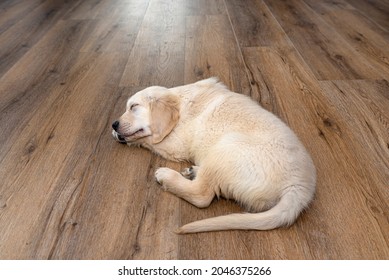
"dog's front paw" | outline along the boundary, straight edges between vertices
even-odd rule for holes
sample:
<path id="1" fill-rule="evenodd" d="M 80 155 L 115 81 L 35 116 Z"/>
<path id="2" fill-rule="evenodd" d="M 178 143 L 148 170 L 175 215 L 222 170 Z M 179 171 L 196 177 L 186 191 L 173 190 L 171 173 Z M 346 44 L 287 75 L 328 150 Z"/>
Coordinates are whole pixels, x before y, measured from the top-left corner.
<path id="1" fill-rule="evenodd" d="M 170 179 L 173 172 L 174 174 L 174 171 L 168 168 L 163 167 L 158 169 L 157 169 L 155 173 L 155 177 L 157 182 L 161 185 L 162 185 L 165 190 L 167 189 L 167 184 L 166 184 Z"/>

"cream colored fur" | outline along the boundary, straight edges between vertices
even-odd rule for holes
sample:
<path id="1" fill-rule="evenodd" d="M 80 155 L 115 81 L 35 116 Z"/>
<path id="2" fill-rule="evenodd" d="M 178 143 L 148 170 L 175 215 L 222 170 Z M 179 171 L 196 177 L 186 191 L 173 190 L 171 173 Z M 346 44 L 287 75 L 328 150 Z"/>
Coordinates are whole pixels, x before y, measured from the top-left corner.
<path id="1" fill-rule="evenodd" d="M 128 100 L 126 113 L 119 119 L 120 125 L 113 132 L 114 137 L 129 144 L 136 144 L 149 149 L 167 159 L 177 161 L 188 161 L 195 164 L 195 168 L 186 170 L 182 174 L 168 168 L 159 168 L 154 175 L 164 189 L 184 199 L 200 208 L 209 206 L 213 199 L 220 196 L 235 200 L 252 213 L 233 214 L 197 221 L 183 226 L 176 232 L 183 233 L 238 229 L 267 230 L 290 225 L 295 221 L 299 214 L 311 201 L 315 192 L 316 175 L 313 163 L 306 150 L 293 132 L 278 118 L 247 97 L 230 91 L 213 77 L 196 83 L 169 89 L 160 87 L 151 87 L 137 93 Z"/>

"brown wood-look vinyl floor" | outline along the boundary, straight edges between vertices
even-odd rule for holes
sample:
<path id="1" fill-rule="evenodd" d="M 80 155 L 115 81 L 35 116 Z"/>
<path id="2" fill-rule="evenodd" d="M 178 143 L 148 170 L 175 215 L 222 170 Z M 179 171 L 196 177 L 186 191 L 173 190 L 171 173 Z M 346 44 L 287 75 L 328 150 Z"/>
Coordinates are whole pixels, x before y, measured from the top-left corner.
<path id="1" fill-rule="evenodd" d="M 261 0 L 72 0 L 9 0 L 0 2 L 0 259 L 389 259 L 389 0 L 384 0 L 293 0 L 283 1 Z M 110 123 L 124 111 L 126 99 L 137 91 L 151 85 L 175 86 L 193 82 L 211 76 L 217 76 L 234 91 L 251 96 L 267 109 L 278 115 L 293 128 L 311 153 L 318 171 L 317 194 L 311 206 L 292 227 L 267 231 L 232 231 L 182 235 L 173 234 L 173 230 L 187 222 L 242 210 L 236 204 L 226 200 L 215 201 L 208 209 L 199 209 L 160 189 L 152 176 L 157 167 L 168 166 L 178 170 L 188 165 L 167 161 L 143 149 L 129 148 L 112 141 Z"/>

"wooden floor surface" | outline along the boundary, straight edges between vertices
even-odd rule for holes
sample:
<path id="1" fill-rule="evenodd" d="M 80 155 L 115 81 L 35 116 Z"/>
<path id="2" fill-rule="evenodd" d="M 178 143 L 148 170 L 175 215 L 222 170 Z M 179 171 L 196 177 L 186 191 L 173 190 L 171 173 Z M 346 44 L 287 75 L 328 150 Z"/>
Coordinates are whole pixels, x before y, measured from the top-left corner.
<path id="1" fill-rule="evenodd" d="M 69 0 L 0 0 L 0 259 L 389 259 L 389 0 L 248 0 Z M 151 85 L 176 86 L 196 81 L 216 75 L 232 90 L 250 96 L 290 125 L 311 153 L 318 172 L 317 193 L 311 206 L 292 227 L 267 231 L 232 231 L 182 235 L 173 234 L 173 230 L 187 222 L 243 210 L 232 201 L 216 200 L 208 209 L 199 209 L 160 189 L 153 176 L 157 167 L 166 166 L 179 170 L 188 164 L 169 162 L 142 149 L 129 148 L 114 141 L 111 136 L 110 123 L 124 111 L 126 99 L 137 91 Z"/>

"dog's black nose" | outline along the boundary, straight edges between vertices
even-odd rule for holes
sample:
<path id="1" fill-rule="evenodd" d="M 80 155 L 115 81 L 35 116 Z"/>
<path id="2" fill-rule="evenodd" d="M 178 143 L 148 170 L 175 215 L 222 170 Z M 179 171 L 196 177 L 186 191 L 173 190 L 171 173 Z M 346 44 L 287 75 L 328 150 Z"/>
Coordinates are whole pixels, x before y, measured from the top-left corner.
<path id="1" fill-rule="evenodd" d="M 116 121 L 112 123 L 112 127 L 116 132 L 118 128 L 120 123 L 118 122 L 120 121 Z"/>

